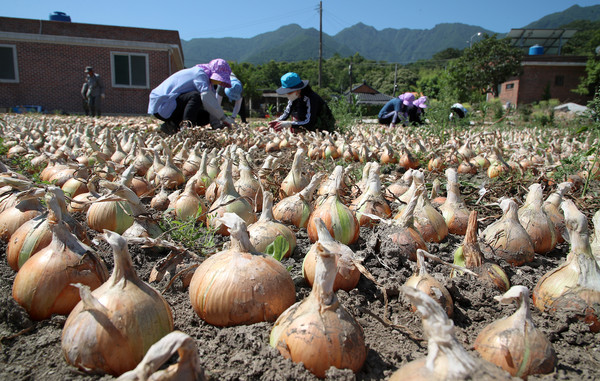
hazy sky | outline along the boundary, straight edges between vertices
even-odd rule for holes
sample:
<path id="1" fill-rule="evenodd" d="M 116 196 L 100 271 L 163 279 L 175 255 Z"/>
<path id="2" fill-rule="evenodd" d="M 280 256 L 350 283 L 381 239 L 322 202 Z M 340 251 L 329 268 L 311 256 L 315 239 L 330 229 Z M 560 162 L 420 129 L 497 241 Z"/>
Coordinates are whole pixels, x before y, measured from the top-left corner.
<path id="1" fill-rule="evenodd" d="M 281 26 L 296 23 L 302 27 L 319 29 L 318 1 L 269 0 L 265 1 L 237 0 L 204 1 L 176 0 L 172 1 L 104 0 L 97 1 L 83 0 L 13 0 L 3 2 L 0 12 L 1 16 L 48 20 L 51 13 L 61 11 L 68 14 L 73 22 L 174 30 L 180 31 L 180 38 L 186 40 L 203 37 L 248 37 L 275 30 Z M 361 22 L 379 29 L 391 28 L 430 29 L 440 23 L 461 23 L 478 26 L 495 32 L 504 33 L 513 28 L 520 28 L 548 14 L 565 10 L 573 5 L 587 6 L 600 4 L 599 0 L 503 0 L 432 0 L 426 1 L 334 0 L 323 0 L 323 32 L 333 36 L 345 28 Z"/>

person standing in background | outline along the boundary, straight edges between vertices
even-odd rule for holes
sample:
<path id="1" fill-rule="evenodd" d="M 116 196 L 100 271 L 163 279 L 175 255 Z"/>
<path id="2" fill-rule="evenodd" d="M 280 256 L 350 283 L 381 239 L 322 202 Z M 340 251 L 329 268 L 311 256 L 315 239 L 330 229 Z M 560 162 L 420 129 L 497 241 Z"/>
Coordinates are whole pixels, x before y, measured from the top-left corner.
<path id="1" fill-rule="evenodd" d="M 104 85 L 99 75 L 94 72 L 93 67 L 87 66 L 84 71 L 87 75 L 86 82 L 82 88 L 82 95 L 87 102 L 89 110 L 89 115 L 93 117 L 101 117 L 101 105 L 102 101 L 105 97 L 105 90 Z"/>
<path id="2" fill-rule="evenodd" d="M 227 97 L 229 101 L 233 104 L 233 108 L 231 117 L 234 121 L 239 112 L 241 118 L 241 122 L 245 124 L 247 123 L 247 116 L 244 102 L 243 91 L 243 85 L 233 72 L 230 76 L 231 83 L 231 87 L 228 88 L 220 85 L 217 88 L 216 93 L 218 104 L 221 105 L 222 103 L 223 97 Z"/>

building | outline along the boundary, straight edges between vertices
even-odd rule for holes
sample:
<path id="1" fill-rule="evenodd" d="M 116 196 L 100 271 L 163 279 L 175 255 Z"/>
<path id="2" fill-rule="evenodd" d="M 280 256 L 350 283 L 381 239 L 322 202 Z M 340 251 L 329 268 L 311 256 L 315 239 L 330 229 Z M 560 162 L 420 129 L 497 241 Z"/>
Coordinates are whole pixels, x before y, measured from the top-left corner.
<path id="1" fill-rule="evenodd" d="M 80 93 L 84 80 L 84 68 L 90 65 L 103 79 L 106 96 L 102 105 L 103 114 L 147 114 L 149 92 L 171 74 L 183 68 L 184 58 L 178 31 L 137 28 L 76 23 L 66 21 L 40 20 L 0 17 L 0 110 L 7 111 L 17 106 L 30 105 L 38 106 L 46 112 L 83 113 L 82 100 Z"/>
<path id="2" fill-rule="evenodd" d="M 587 57 L 577 56 L 561 56 L 562 46 L 578 31 L 571 29 L 512 29 L 507 36 L 510 40 L 512 45 L 523 50 L 524 54 L 521 64 L 523 72 L 517 77 L 511 78 L 499 86 L 498 97 L 504 105 L 508 102 L 514 106 L 524 105 L 549 99 L 557 99 L 562 103 L 572 102 L 585 105 L 593 96 L 580 95 L 572 91 L 578 87 L 582 77 L 586 76 L 586 67 Z"/>
<path id="3" fill-rule="evenodd" d="M 366 81 L 361 84 L 357 85 L 352 88 L 349 94 L 347 91 L 344 95 L 349 98 L 350 94 L 356 99 L 356 103 L 359 105 L 371 106 L 372 105 L 378 106 L 382 106 L 386 104 L 393 97 L 379 92 L 373 88 L 366 84 Z"/>
<path id="4" fill-rule="evenodd" d="M 579 85 L 581 78 L 585 76 L 587 57 L 575 56 L 540 55 L 523 56 L 522 63 L 522 74 L 517 77 L 513 77 L 500 85 L 498 97 L 504 105 L 509 101 L 511 105 L 516 106 L 538 102 L 545 99 L 557 99 L 562 103 L 571 102 L 584 105 L 591 100 L 592 96 L 578 94 L 571 91 Z"/>

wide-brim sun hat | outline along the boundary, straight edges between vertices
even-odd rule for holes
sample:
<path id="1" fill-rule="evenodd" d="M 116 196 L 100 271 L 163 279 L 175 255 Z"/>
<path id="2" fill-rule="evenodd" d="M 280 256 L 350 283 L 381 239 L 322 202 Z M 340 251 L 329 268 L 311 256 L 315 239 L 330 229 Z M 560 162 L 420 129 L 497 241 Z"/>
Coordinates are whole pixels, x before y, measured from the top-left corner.
<path id="1" fill-rule="evenodd" d="M 281 77 L 281 87 L 275 91 L 279 94 L 287 94 L 304 88 L 308 85 L 309 81 L 307 80 L 302 80 L 298 74 L 293 72 L 288 72 Z"/>
<path id="2" fill-rule="evenodd" d="M 230 77 L 231 73 L 231 69 L 228 63 L 223 59 L 214 59 L 207 64 L 211 72 L 210 79 L 216 80 L 222 82 L 223 86 L 227 88 L 231 87 L 231 82 Z"/>
<path id="3" fill-rule="evenodd" d="M 424 109 L 428 107 L 427 103 L 426 105 L 427 100 L 427 96 L 423 96 L 414 101 L 414 105 Z"/>
<path id="4" fill-rule="evenodd" d="M 412 93 L 405 93 L 402 95 L 404 95 L 402 99 L 403 99 L 403 104 L 408 106 L 413 105 L 413 104 L 415 100 L 415 95 Z"/>

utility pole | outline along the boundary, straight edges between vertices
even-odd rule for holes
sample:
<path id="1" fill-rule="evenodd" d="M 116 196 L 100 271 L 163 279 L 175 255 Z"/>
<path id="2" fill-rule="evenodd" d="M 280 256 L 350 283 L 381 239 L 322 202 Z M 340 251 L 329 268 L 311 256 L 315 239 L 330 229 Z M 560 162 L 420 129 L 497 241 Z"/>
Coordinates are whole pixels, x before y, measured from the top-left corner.
<path id="1" fill-rule="evenodd" d="M 395 65 L 395 72 L 394 83 L 393 96 L 396 97 L 397 85 L 397 62 Z"/>
<path id="2" fill-rule="evenodd" d="M 319 6 L 320 21 L 320 25 L 319 46 L 319 68 L 318 83 L 319 87 L 321 87 L 322 81 L 322 2 L 321 0 Z"/>

